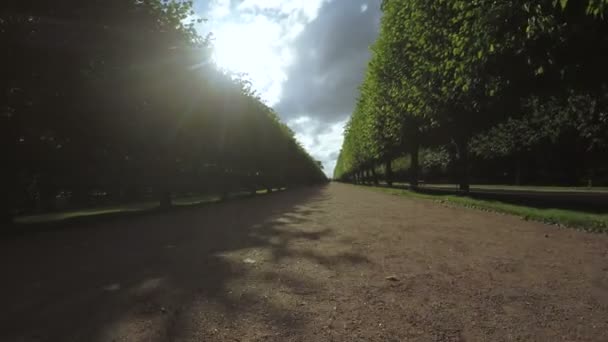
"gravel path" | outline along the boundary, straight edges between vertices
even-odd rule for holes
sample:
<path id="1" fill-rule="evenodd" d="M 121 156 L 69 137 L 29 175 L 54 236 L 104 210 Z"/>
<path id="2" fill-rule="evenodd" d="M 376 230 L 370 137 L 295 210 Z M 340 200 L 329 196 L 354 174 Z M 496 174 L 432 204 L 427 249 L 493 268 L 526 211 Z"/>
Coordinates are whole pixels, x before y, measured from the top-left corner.
<path id="1" fill-rule="evenodd" d="M 324 187 L 296 190 L 191 209 L 86 225 L 69 230 L 41 233 L 0 242 L 0 266 L 3 274 L 0 286 L 0 341 L 362 341 L 608 341 L 608 236 L 560 229 L 507 216 L 468 209 L 446 207 L 433 202 L 396 197 L 348 185 L 334 184 Z"/>

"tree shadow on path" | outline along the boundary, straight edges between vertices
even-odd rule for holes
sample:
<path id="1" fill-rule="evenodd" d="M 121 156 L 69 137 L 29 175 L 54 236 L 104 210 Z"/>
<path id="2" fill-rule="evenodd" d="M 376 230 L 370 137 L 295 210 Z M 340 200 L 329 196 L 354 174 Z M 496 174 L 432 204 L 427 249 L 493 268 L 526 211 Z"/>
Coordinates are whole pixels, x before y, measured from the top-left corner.
<path id="1" fill-rule="evenodd" d="M 288 191 L 271 196 L 245 199 L 207 207 L 87 225 L 73 230 L 44 233 L 1 242 L 0 265 L 4 271 L 0 299 L 4 306 L 0 316 L 0 341 L 124 341 L 223 340 L 227 331 L 246 331 L 255 337 L 286 336 L 305 327 L 311 317 L 297 307 L 300 296 L 321 291 L 321 286 L 312 272 L 325 272 L 334 265 L 368 262 L 364 257 L 354 254 L 327 254 L 314 249 L 310 243 L 332 238 L 333 232 L 322 225 L 323 203 L 329 199 L 325 186 Z"/>

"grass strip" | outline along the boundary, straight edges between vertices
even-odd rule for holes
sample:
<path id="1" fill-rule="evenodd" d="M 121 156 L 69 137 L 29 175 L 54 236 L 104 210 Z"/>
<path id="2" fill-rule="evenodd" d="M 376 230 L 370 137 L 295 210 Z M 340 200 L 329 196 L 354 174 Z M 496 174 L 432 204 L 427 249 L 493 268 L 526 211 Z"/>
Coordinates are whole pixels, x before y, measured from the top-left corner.
<path id="1" fill-rule="evenodd" d="M 19 216 L 14 219 L 14 224 L 24 225 L 53 223 L 77 219 L 111 216 L 133 213 L 140 213 L 157 210 L 159 207 L 159 201 L 147 201 L 136 203 L 90 208 L 76 210 L 60 211 L 48 213 Z M 230 193 L 225 199 L 218 195 L 211 195 L 189 196 L 173 198 L 173 208 L 196 206 L 220 202 L 228 200 L 252 196 L 250 192 L 243 191 Z M 262 195 L 267 194 L 267 190 L 258 190 L 255 195 Z M 281 187 L 280 189 L 273 189 L 273 191 L 281 191 L 286 189 Z"/>
<path id="2" fill-rule="evenodd" d="M 604 233 L 608 233 L 608 214 L 596 214 L 572 210 L 551 208 L 547 209 L 512 204 L 491 200 L 474 199 L 463 195 L 425 194 L 408 190 L 382 187 L 365 187 L 393 195 L 437 201 L 437 202 L 453 204 L 465 207 L 491 211 L 519 216 L 526 220 L 538 221 L 549 224 L 573 228 L 590 232 Z"/>

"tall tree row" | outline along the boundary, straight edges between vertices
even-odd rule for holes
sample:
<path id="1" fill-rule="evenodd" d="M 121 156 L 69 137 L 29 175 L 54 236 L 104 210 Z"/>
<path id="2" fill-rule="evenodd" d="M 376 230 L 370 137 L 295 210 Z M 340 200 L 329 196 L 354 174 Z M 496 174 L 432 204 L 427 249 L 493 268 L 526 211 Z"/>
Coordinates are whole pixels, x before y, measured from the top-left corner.
<path id="1" fill-rule="evenodd" d="M 377 181 L 378 170 L 383 170 L 383 176 L 390 185 L 393 179 L 391 162 L 402 156 L 409 156 L 408 182 L 415 188 L 420 177 L 420 149 L 440 149 L 450 153 L 450 177 L 459 183 L 462 190 L 468 191 L 471 176 L 491 172 L 512 173 L 514 182 L 521 182 L 521 169 L 527 167 L 530 174 L 553 173 L 557 182 L 577 183 L 584 179 L 591 181 L 597 173 L 608 172 L 608 65 L 604 62 L 608 53 L 608 0 L 571 1 L 419 0 L 384 0 L 382 4 L 383 15 L 379 37 L 372 47 L 372 55 L 355 110 L 345 132 L 345 138 L 334 174 L 335 178 L 348 181 Z"/>
<path id="2" fill-rule="evenodd" d="M 168 206 L 176 193 L 225 193 L 321 182 L 325 177 L 317 164 L 294 139 L 294 135 L 278 118 L 275 112 L 259 100 L 246 84 L 216 70 L 209 60 L 211 46 L 208 40 L 197 35 L 193 23 L 187 20 L 191 14 L 192 1 L 138 0 L 6 0 L 0 6 L 0 43 L 3 48 L 0 84 L 0 152 L 2 156 L 0 176 L 0 215 L 5 222 L 20 212 L 52 210 L 59 197 L 66 197 L 78 205 L 90 205 L 95 197 L 115 202 L 134 200 L 153 196 Z"/>

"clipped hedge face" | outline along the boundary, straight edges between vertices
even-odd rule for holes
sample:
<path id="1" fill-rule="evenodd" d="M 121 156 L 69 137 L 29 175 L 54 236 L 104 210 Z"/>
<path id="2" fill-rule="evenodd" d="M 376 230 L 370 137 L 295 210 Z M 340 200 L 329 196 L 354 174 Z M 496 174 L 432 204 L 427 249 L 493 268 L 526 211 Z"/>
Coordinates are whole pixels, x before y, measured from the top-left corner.
<path id="1" fill-rule="evenodd" d="M 382 3 L 383 16 L 379 36 L 372 47 L 372 58 L 367 69 L 358 100 L 345 134 L 345 138 L 334 174 L 335 178 L 349 180 L 356 174 L 392 159 L 396 171 L 402 168 L 400 156 L 410 154 L 420 146 L 434 149 L 447 147 L 454 151 L 437 153 L 420 152 L 422 171 L 448 169 L 451 163 L 463 182 L 467 182 L 471 161 L 477 159 L 506 161 L 527 158 L 534 154 L 541 156 L 551 155 L 555 149 L 563 149 L 564 154 L 571 154 L 568 143 L 583 151 L 580 158 L 570 157 L 564 159 L 563 169 L 577 163 L 588 169 L 603 168 L 608 152 L 608 103 L 605 99 L 608 87 L 608 66 L 599 56 L 608 55 L 608 22 L 605 17 L 608 0 L 566 1 L 476 1 L 454 0 L 447 1 L 391 0 Z M 539 171 L 555 167 L 554 157 L 540 159 L 546 165 L 537 165 Z M 513 172 L 507 165 L 502 174 Z"/>
<path id="2" fill-rule="evenodd" d="M 3 41 L 8 47 L 1 66 L 0 151 L 8 160 L 0 175 L 2 188 L 7 190 L 0 207 L 10 215 L 40 198 L 51 198 L 61 191 L 89 192 L 96 188 L 111 194 L 173 191 L 205 191 L 221 184 L 253 187 L 265 184 L 300 184 L 324 181 L 325 177 L 319 166 L 296 141 L 292 133 L 279 121 L 275 112 L 261 102 L 244 83 L 216 70 L 211 63 L 203 63 L 210 55 L 209 41 L 197 36 L 193 24 L 185 21 L 190 13 L 191 1 L 87 1 L 60 0 L 52 2 L 36 1 L 9 1 L 6 11 L 0 12 L 0 29 Z"/>

